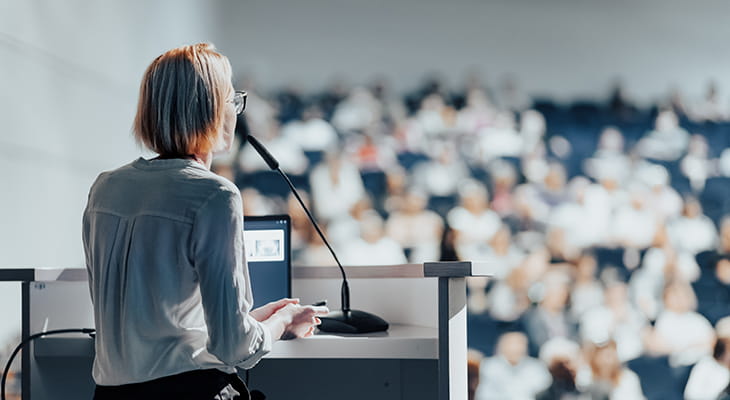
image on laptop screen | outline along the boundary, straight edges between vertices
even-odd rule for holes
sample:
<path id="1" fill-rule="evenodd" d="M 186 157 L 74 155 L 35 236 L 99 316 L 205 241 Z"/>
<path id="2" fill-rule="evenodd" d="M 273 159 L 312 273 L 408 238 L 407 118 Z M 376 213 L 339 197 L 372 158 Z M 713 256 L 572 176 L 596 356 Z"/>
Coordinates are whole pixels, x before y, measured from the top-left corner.
<path id="1" fill-rule="evenodd" d="M 250 277 L 254 301 L 254 308 L 261 306 L 272 301 L 291 296 L 291 278 L 290 217 L 286 215 L 272 215 L 268 216 L 244 216 L 244 246 Z"/>

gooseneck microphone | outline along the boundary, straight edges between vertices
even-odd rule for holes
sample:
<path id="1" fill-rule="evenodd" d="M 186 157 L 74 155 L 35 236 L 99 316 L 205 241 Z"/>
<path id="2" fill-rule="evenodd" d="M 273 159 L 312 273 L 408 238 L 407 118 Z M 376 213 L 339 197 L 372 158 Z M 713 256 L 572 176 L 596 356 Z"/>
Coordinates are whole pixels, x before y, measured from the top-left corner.
<path id="1" fill-rule="evenodd" d="M 279 173 L 286 182 L 297 200 L 304 210 L 310 221 L 332 255 L 338 266 L 342 275 L 341 300 L 341 311 L 331 312 L 327 317 L 320 317 L 322 322 L 318 327 L 320 331 L 336 333 L 366 333 L 384 331 L 388 329 L 389 325 L 385 320 L 373 314 L 362 311 L 350 309 L 350 291 L 345 271 L 334 251 L 309 210 L 304 203 L 295 187 L 289 178 L 281 169 L 277 160 L 270 153 L 256 138 L 249 134 L 246 139 L 267 164 L 270 169 Z"/>

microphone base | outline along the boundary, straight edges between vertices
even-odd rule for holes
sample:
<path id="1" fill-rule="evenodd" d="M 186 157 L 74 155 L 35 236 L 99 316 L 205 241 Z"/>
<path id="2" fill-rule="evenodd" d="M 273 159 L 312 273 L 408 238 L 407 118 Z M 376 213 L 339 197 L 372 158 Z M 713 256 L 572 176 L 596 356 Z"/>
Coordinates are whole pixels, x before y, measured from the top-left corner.
<path id="1" fill-rule="evenodd" d="M 381 318 L 373 314 L 364 311 L 354 310 L 350 310 L 346 312 L 340 311 L 331 312 L 325 317 L 320 317 L 321 323 L 318 327 L 320 331 L 332 333 L 346 333 L 357 334 L 379 332 L 385 331 L 389 328 L 389 324 Z"/>

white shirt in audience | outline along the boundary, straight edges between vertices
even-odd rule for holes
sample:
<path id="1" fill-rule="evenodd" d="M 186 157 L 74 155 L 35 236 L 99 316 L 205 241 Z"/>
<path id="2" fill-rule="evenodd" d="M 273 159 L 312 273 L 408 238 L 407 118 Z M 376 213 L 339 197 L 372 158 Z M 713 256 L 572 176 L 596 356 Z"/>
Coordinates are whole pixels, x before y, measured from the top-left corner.
<path id="1" fill-rule="evenodd" d="M 411 249 L 410 262 L 421 263 L 427 261 L 437 261 L 440 254 L 440 242 L 443 229 L 443 221 L 439 215 L 430 210 L 423 210 L 416 214 L 410 214 L 402 212 L 396 212 L 390 215 L 386 223 L 386 227 L 387 235 L 397 241 L 402 247 Z"/>
<path id="2" fill-rule="evenodd" d="M 397 242 L 390 238 L 386 237 L 382 237 L 378 242 L 371 243 L 359 238 L 344 246 L 340 254 L 341 263 L 344 265 L 356 266 L 361 265 L 386 265 L 403 264 L 407 263 L 402 247 Z"/>
<path id="3" fill-rule="evenodd" d="M 619 208 L 613 218 L 611 230 L 614 241 L 619 244 L 638 248 L 642 249 L 650 246 L 654 238 L 656 230 L 656 220 L 654 215 L 651 211 L 643 209 L 637 209 L 629 205 Z"/>
<path id="4" fill-rule="evenodd" d="M 330 171 L 327 163 L 323 163 L 314 168 L 310 175 L 310 182 L 313 202 L 317 216 L 323 219 L 328 220 L 341 216 L 347 215 L 350 209 L 356 202 L 360 200 L 365 192 L 364 186 L 359 171 L 350 162 L 342 161 L 339 171 L 339 178 L 336 182 L 331 179 Z"/>
<path id="5" fill-rule="evenodd" d="M 601 306 L 586 312 L 580 320 L 579 332 L 582 339 L 593 343 L 605 343 L 612 338 L 616 343 L 616 348 L 619 360 L 623 362 L 633 359 L 641 355 L 643 351 L 642 334 L 642 330 L 647 326 L 647 321 L 630 303 L 626 305 L 626 312 L 622 317 L 618 316 L 609 308 L 605 306 Z"/>
<path id="6" fill-rule="evenodd" d="M 672 221 L 668 224 L 668 233 L 673 244 L 678 250 L 683 250 L 693 255 L 703 251 L 715 248 L 718 240 L 718 234 L 714 224 L 711 219 L 704 215 L 693 218 L 680 217 Z"/>
<path id="7" fill-rule="evenodd" d="M 299 120 L 288 123 L 282 127 L 282 136 L 297 143 L 304 151 L 326 151 L 332 149 L 337 143 L 338 137 L 336 132 L 332 126 L 324 120 L 316 118 L 305 120 Z"/>
<path id="8" fill-rule="evenodd" d="M 697 400 L 716 399 L 730 383 L 730 371 L 727 367 L 720 364 L 712 356 L 706 356 L 699 361 L 692 369 L 687 383 L 685 387 L 684 396 L 686 400 Z"/>
<path id="9" fill-rule="evenodd" d="M 669 357 L 670 365 L 675 366 L 688 366 L 696 363 L 705 356 L 709 355 L 711 342 L 714 337 L 714 331 L 712 326 L 705 317 L 695 312 L 691 311 L 680 313 L 664 310 L 659 316 L 656 321 L 655 326 L 656 333 L 673 349 Z"/>
<path id="10" fill-rule="evenodd" d="M 548 387 L 551 382 L 551 377 L 545 365 L 539 360 L 529 357 L 525 357 L 516 365 L 510 364 L 503 356 L 497 355 L 483 361 L 480 370 L 480 383 L 475 396 L 477 400 L 501 400 L 506 399 L 523 400 L 534 399 L 537 394 Z"/>
<path id="11" fill-rule="evenodd" d="M 447 215 L 447 221 L 450 227 L 458 233 L 457 244 L 457 253 L 462 253 L 467 254 L 474 251 L 474 247 L 489 241 L 501 226 L 501 220 L 498 214 L 491 210 L 487 209 L 478 215 L 474 215 L 466 209 L 460 206 L 451 210 Z"/>

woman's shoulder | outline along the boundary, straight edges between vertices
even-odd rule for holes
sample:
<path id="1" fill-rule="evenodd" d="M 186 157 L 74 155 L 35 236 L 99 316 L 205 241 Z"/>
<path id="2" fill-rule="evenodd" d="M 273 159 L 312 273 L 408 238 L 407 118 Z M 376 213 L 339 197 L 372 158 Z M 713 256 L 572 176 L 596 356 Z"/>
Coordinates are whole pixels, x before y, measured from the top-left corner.
<path id="1" fill-rule="evenodd" d="M 173 160 L 161 160 L 152 162 L 141 158 L 116 169 L 102 172 L 92 186 L 90 195 L 95 198 L 105 199 L 123 197 L 129 199 L 130 196 L 146 208 L 159 206 L 174 209 L 178 209 L 186 214 L 190 212 L 181 210 L 196 210 L 211 199 L 216 198 L 225 199 L 230 202 L 240 202 L 240 191 L 233 182 L 208 170 L 201 165 L 196 165 L 194 161 L 177 159 Z"/>

